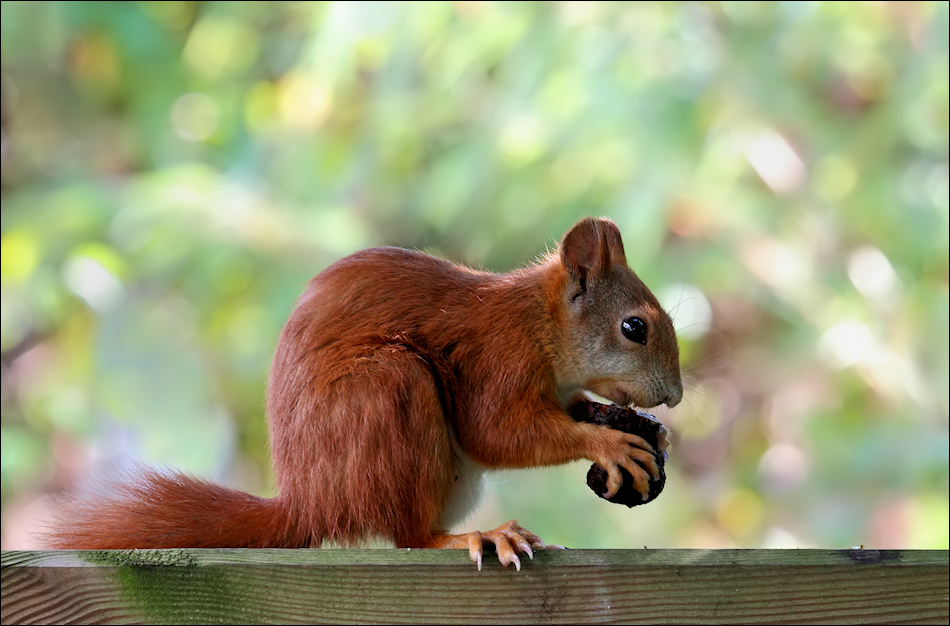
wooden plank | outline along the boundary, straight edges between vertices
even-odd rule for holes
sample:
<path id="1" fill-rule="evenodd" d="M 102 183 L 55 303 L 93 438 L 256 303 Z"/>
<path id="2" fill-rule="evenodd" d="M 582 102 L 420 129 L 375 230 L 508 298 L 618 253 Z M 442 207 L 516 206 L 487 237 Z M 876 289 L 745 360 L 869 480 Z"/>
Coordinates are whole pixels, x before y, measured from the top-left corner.
<path id="1" fill-rule="evenodd" d="M 463 551 L 442 550 L 187 550 L 40 552 L 4 552 L 2 556 L 2 623 L 159 623 L 184 624 L 299 623 L 719 623 L 780 624 L 805 623 L 949 623 L 948 551 L 804 550 L 596 550 L 541 551 L 518 572 L 489 559 L 479 573 Z"/>

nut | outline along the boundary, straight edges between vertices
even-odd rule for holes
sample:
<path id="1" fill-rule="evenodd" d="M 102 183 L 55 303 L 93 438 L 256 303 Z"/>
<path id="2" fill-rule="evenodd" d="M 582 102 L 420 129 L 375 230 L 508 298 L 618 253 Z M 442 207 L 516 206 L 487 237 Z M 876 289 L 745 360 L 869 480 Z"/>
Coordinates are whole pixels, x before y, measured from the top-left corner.
<path id="1" fill-rule="evenodd" d="M 623 479 L 623 485 L 609 502 L 625 505 L 631 507 L 648 503 L 657 497 L 665 485 L 665 463 L 669 446 L 669 431 L 654 416 L 647 413 L 614 405 L 608 405 L 586 400 L 582 400 L 569 407 L 568 413 L 575 421 L 593 423 L 640 436 L 653 446 L 655 451 L 654 455 L 659 471 L 659 479 L 650 479 L 648 495 L 646 499 L 634 488 L 632 478 L 625 469 L 620 468 Z M 602 498 L 607 491 L 607 471 L 598 464 L 593 464 L 587 474 L 587 483 L 590 489 Z"/>

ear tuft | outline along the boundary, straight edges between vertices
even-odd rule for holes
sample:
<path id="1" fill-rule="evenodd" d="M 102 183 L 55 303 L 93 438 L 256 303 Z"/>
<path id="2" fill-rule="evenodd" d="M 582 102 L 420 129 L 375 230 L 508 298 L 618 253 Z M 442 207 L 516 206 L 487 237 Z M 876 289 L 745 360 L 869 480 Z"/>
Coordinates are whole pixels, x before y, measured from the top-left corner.
<path id="1" fill-rule="evenodd" d="M 576 282 L 584 283 L 589 276 L 602 278 L 608 276 L 614 263 L 627 265 L 620 233 L 615 223 L 607 219 L 584 218 L 573 226 L 564 236 L 561 246 L 562 263 Z"/>

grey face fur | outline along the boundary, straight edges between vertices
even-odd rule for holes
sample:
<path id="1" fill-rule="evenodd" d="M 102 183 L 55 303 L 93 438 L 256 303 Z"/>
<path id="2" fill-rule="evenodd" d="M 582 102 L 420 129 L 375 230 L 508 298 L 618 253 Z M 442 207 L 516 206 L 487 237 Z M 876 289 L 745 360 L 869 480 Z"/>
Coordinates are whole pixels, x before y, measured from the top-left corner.
<path id="1" fill-rule="evenodd" d="M 651 291 L 627 265 L 619 232 L 614 224 L 607 220 L 583 220 L 565 235 L 561 250 L 562 258 L 571 278 L 565 294 L 570 318 L 569 340 L 574 361 L 571 382 L 623 406 L 634 405 L 646 408 L 662 404 L 675 407 L 682 395 L 678 348 L 672 322 Z M 646 324 L 646 343 L 642 344 L 628 339 L 622 332 L 622 321 L 635 316 Z"/>

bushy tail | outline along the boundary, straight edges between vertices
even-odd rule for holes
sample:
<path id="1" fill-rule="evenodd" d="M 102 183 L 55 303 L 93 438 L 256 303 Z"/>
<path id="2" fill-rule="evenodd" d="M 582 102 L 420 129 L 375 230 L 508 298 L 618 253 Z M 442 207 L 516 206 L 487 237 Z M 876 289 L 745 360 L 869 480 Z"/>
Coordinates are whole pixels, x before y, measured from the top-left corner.
<path id="1" fill-rule="evenodd" d="M 303 547 L 307 542 L 295 534 L 291 518 L 279 500 L 262 498 L 173 472 L 165 473 L 150 469 L 138 469 L 124 482 L 112 484 L 94 494 L 70 501 L 60 509 L 47 537 L 47 545 L 54 549 L 216 548 L 260 547 Z"/>

